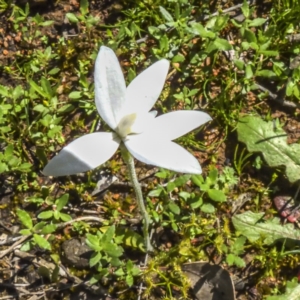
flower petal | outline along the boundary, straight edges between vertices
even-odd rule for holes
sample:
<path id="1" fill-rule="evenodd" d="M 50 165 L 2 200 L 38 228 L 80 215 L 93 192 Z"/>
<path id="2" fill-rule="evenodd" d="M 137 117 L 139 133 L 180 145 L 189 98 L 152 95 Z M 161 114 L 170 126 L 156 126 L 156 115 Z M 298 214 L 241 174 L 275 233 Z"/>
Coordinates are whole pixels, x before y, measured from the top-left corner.
<path id="1" fill-rule="evenodd" d="M 162 59 L 149 67 L 141 73 L 131 82 L 127 88 L 126 93 L 126 103 L 123 110 L 122 114 L 124 115 L 132 113 L 148 112 L 153 106 L 157 100 L 164 86 L 169 67 L 169 61 L 165 59 Z"/>
<path id="2" fill-rule="evenodd" d="M 183 148 L 177 144 L 173 142 L 160 139 L 154 140 L 142 135 L 138 135 L 132 136 L 124 142 L 126 147 L 133 156 L 137 159 L 145 163 L 168 169 L 173 171 L 192 174 L 201 174 L 202 170 L 198 161 L 196 158 Z"/>
<path id="3" fill-rule="evenodd" d="M 195 129 L 205 123 L 211 120 L 211 117 L 207 114 L 203 112 L 199 111 L 176 111 L 174 112 L 166 113 L 156 118 L 152 121 L 151 125 L 144 134 L 147 135 L 154 136 L 152 137 L 158 136 L 164 140 L 173 140 Z"/>
<path id="4" fill-rule="evenodd" d="M 61 150 L 59 154 L 52 159 L 46 166 L 43 171 L 43 174 L 49 176 L 61 176 L 70 175 L 87 171 L 97 167 L 108 160 L 116 151 L 119 145 L 119 141 L 115 139 L 113 133 L 99 132 L 94 133 L 83 136 L 75 140 Z"/>
<path id="5" fill-rule="evenodd" d="M 107 124 L 114 130 L 118 124 L 121 117 L 120 113 L 125 102 L 126 92 L 126 87 L 124 77 L 118 60 L 114 52 L 108 47 L 102 46 L 97 57 L 95 64 L 94 80 L 95 82 L 95 101 L 98 111 L 100 115 Z"/>

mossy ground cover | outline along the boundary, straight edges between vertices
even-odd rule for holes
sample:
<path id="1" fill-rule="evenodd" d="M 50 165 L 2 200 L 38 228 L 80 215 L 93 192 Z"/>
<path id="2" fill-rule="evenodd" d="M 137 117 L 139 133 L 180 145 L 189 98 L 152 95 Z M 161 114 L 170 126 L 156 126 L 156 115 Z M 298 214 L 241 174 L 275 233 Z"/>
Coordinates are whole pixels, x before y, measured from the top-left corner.
<path id="1" fill-rule="evenodd" d="M 184 264 L 201 261 L 220 266 L 231 274 L 237 299 L 299 299 L 299 250 L 298 207 L 299 165 L 300 35 L 299 22 L 300 2 L 296 0 L 266 1 L 153 1 L 57 0 L 8 1 L 0 0 L 0 275 L 0 299 L 195 299 L 195 287 L 184 271 Z M 177 110 L 201 110 L 210 114 L 214 120 L 176 141 L 198 159 L 203 169 L 203 175 L 180 174 L 135 162 L 151 222 L 151 238 L 155 251 L 146 257 L 143 243 L 142 222 L 120 151 L 109 161 L 95 170 L 82 174 L 56 178 L 46 177 L 41 172 L 49 160 L 74 139 L 88 133 L 110 129 L 99 117 L 94 102 L 94 62 L 101 45 L 112 48 L 118 57 L 128 83 L 151 64 L 162 58 L 169 59 L 171 65 L 163 91 L 154 108 L 161 114 Z"/>

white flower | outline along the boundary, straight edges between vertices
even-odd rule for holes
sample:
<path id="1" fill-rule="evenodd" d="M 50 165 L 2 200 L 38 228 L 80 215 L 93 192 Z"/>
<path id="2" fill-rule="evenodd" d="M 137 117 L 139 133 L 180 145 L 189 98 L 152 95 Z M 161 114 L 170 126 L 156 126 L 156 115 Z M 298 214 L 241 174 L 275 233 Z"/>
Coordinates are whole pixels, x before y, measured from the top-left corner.
<path id="1" fill-rule="evenodd" d="M 156 111 L 149 112 L 161 93 L 169 68 L 169 62 L 163 59 L 153 64 L 134 79 L 127 88 L 118 60 L 113 51 L 109 48 L 102 46 L 97 57 L 95 67 L 95 100 L 98 111 L 101 117 L 111 128 L 114 132 L 97 132 L 80 137 L 61 150 L 59 154 L 50 161 L 43 170 L 44 174 L 50 176 L 59 176 L 75 174 L 93 169 L 110 159 L 119 147 L 120 143 L 124 143 L 129 152 L 137 159 L 145 163 L 175 171 L 193 174 L 201 174 L 201 167 L 196 158 L 183 148 L 172 141 L 198 127 L 211 119 L 208 114 L 198 111 L 178 111 L 164 114 L 156 118 Z"/>

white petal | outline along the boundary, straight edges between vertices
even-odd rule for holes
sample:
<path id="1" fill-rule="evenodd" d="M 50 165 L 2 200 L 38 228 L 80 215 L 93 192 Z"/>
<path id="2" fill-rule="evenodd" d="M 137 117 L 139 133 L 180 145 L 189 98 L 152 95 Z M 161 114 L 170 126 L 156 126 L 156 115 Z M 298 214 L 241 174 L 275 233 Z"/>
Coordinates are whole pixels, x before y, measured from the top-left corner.
<path id="1" fill-rule="evenodd" d="M 124 77 L 118 60 L 114 52 L 109 48 L 102 46 L 97 57 L 95 65 L 94 79 L 95 83 L 95 101 L 98 111 L 100 115 L 109 126 L 114 130 L 118 124 L 121 117 L 120 113 L 125 102 L 126 92 L 126 87 Z"/>
<path id="2" fill-rule="evenodd" d="M 116 151 L 119 145 L 119 141 L 113 137 L 113 133 L 99 132 L 94 133 L 83 136 L 75 140 L 61 150 L 59 154 L 52 159 L 46 166 L 43 171 L 43 174 L 50 176 L 61 176 L 70 175 L 87 171 L 97 167 L 108 160 Z"/>
<path id="3" fill-rule="evenodd" d="M 157 114 L 157 111 L 152 111 L 150 112 L 137 114 L 136 120 L 134 122 L 131 128 L 131 133 L 141 133 L 146 130 L 150 129 L 152 125 L 152 123 Z"/>
<path id="4" fill-rule="evenodd" d="M 169 65 L 169 61 L 162 59 L 149 67 L 141 73 L 131 82 L 127 88 L 126 93 L 126 103 L 124 107 L 123 115 L 136 112 L 138 113 L 143 112 L 148 112 L 153 106 L 157 100 L 162 90 L 168 73 Z"/>
<path id="5" fill-rule="evenodd" d="M 146 132 L 143 133 L 146 135 L 150 135 L 154 137 L 157 136 L 164 140 L 173 140 L 195 129 L 205 123 L 211 120 L 211 117 L 207 114 L 203 112 L 199 111 L 177 111 L 164 114 L 154 119 L 151 125 Z"/>
<path id="6" fill-rule="evenodd" d="M 201 174 L 202 172 L 200 165 L 197 159 L 187 151 L 176 143 L 169 141 L 159 139 L 155 140 L 151 140 L 141 134 L 141 135 L 132 136 L 125 141 L 125 145 L 131 154 L 137 159 L 147 164 L 153 165 L 174 171 L 179 172 L 191 174 Z"/>

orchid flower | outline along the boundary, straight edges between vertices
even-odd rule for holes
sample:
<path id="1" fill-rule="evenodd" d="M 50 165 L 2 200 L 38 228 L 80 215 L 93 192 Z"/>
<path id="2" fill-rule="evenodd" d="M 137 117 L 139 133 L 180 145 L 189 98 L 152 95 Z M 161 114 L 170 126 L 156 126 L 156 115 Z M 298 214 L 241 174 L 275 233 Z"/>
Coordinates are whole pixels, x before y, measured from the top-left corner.
<path id="1" fill-rule="evenodd" d="M 97 132 L 85 135 L 75 140 L 60 151 L 44 168 L 43 173 L 49 176 L 61 176 L 74 174 L 94 169 L 111 158 L 120 145 L 124 145 L 131 155 L 142 162 L 175 171 L 193 174 L 198 174 L 202 172 L 199 162 L 193 155 L 177 144 L 173 140 L 193 130 L 211 119 L 209 115 L 200 111 L 180 111 L 172 112 L 156 117 L 157 111 L 149 111 L 157 100 L 163 88 L 169 68 L 169 63 L 165 58 L 152 65 L 135 78 L 126 88 L 124 77 L 118 60 L 113 51 L 109 48 L 102 46 L 97 57 L 95 65 L 95 101 L 98 112 L 103 120 L 110 126 L 113 132 Z"/>

